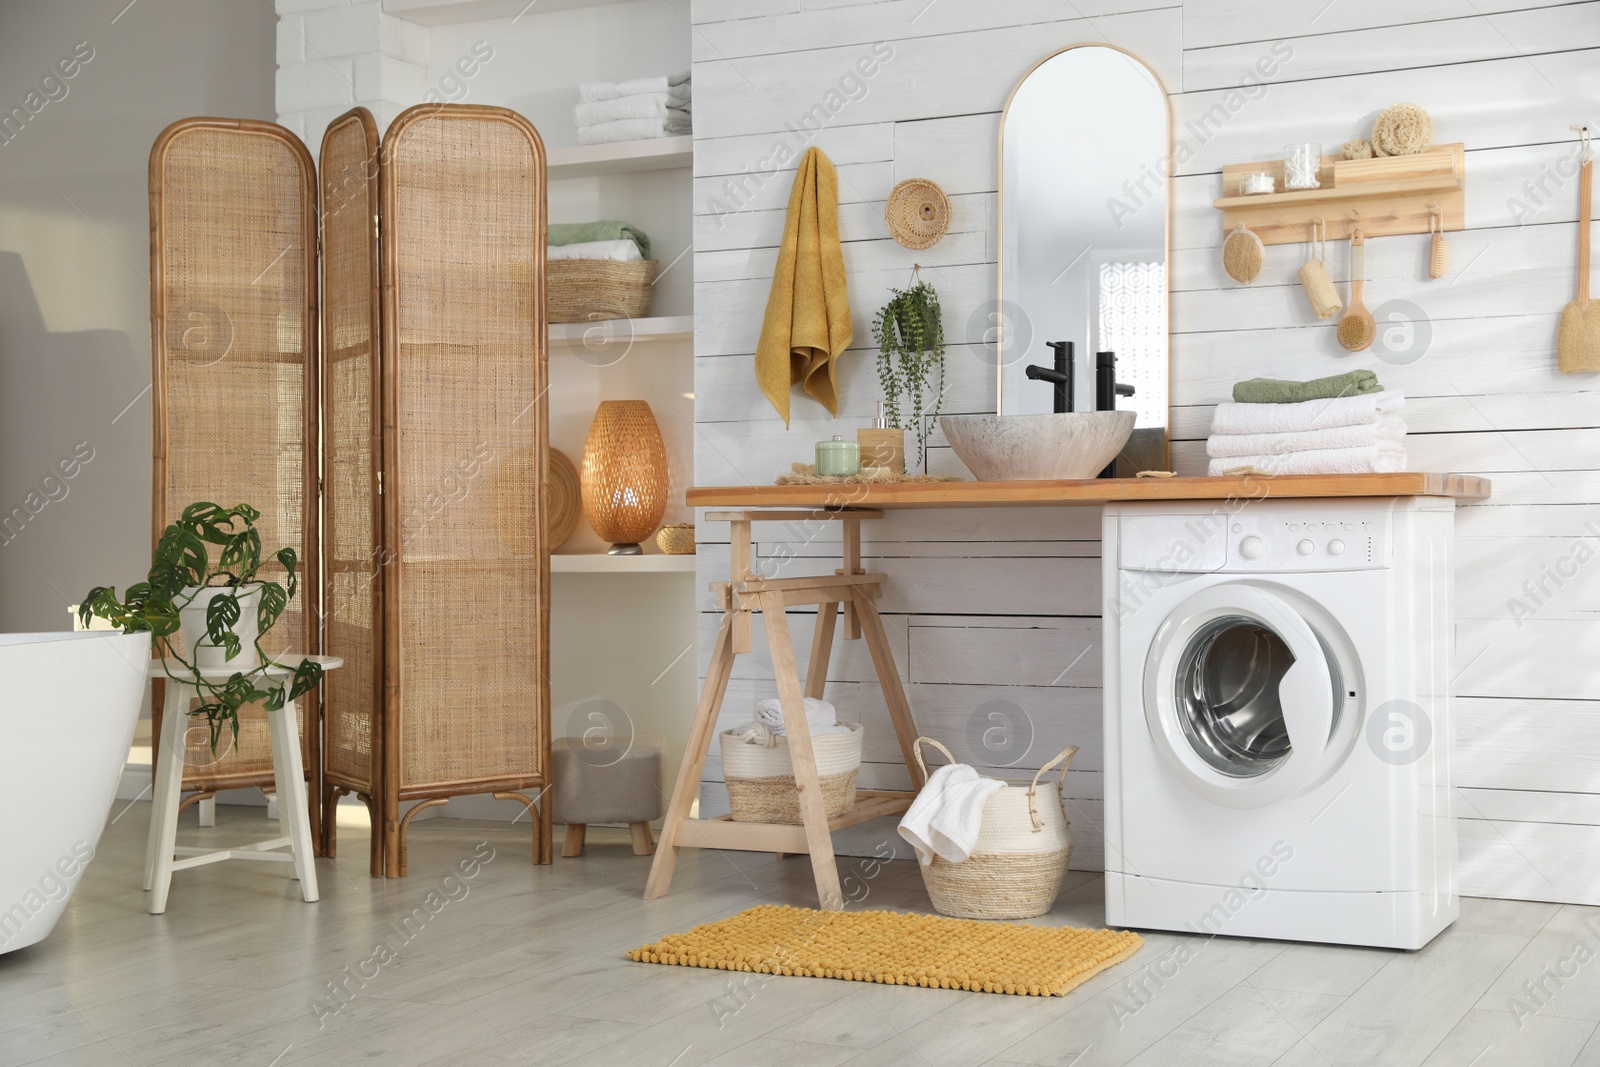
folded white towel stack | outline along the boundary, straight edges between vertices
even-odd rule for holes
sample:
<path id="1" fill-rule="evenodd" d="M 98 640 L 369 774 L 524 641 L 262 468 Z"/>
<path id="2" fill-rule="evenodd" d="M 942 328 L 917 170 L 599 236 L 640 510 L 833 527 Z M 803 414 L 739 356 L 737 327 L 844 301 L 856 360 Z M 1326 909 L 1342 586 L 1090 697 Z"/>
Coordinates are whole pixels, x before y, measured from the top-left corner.
<path id="1" fill-rule="evenodd" d="M 1274 474 L 1314 474 L 1394 472 L 1406 470 L 1405 423 L 1396 412 L 1404 405 L 1404 395 L 1398 391 L 1387 391 L 1286 404 L 1225 402 L 1217 406 L 1207 444 L 1208 474 L 1215 477 L 1235 468 L 1251 467 Z"/>
<path id="2" fill-rule="evenodd" d="M 643 257 L 637 242 L 631 239 L 619 239 L 573 243 L 566 245 L 550 245 L 547 249 L 547 260 L 582 259 L 630 262 L 640 261 Z"/>
<path id="3" fill-rule="evenodd" d="M 971 765 L 951 764 L 939 768 L 933 772 L 900 822 L 898 833 L 913 846 L 921 865 L 929 867 L 935 855 L 950 863 L 965 863 L 977 845 L 982 826 L 984 808 L 989 798 L 1005 786 L 1005 782 L 981 776 Z"/>
<path id="4" fill-rule="evenodd" d="M 686 134 L 692 131 L 692 101 L 690 76 L 684 73 L 633 79 L 619 83 L 585 82 L 579 86 L 579 102 L 573 111 L 579 144 L 586 145 L 657 138 Z"/>
<path id="5" fill-rule="evenodd" d="M 808 730 L 811 736 L 849 732 L 849 728 L 838 723 L 836 710 L 832 704 L 823 700 L 806 697 L 804 703 Z M 756 720 L 770 728 L 773 733 L 779 736 L 786 736 L 786 727 L 783 719 L 780 699 L 770 698 L 756 704 Z"/>

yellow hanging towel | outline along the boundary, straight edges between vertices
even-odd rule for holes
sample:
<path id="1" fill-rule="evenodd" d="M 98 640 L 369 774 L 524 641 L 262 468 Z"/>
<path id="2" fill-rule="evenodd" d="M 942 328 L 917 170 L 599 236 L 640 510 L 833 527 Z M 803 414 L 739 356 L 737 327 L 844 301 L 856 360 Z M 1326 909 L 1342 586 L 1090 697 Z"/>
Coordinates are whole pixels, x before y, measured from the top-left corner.
<path id="1" fill-rule="evenodd" d="M 839 237 L 837 177 L 833 163 L 815 146 L 807 151 L 798 167 L 789 202 L 784 233 L 755 358 L 757 383 L 788 426 L 790 417 L 790 395 L 793 384 L 802 382 L 807 393 L 836 415 L 838 402 L 836 360 L 852 341 L 852 330 L 844 267 Z"/>

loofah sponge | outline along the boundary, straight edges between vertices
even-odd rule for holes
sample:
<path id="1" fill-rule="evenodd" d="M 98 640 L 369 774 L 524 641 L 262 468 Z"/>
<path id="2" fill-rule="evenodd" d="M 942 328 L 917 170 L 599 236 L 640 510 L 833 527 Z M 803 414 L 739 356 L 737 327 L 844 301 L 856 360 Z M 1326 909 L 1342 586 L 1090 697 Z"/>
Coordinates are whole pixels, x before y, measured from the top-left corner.
<path id="1" fill-rule="evenodd" d="M 1373 146 L 1371 142 L 1359 139 L 1345 142 L 1341 149 L 1342 158 L 1346 160 L 1358 160 L 1372 158 L 1373 154 Z"/>
<path id="2" fill-rule="evenodd" d="M 1401 103 L 1387 109 L 1375 120 L 1372 136 L 1372 148 L 1377 155 L 1388 156 L 1415 154 L 1425 151 L 1431 144 L 1433 131 L 1431 118 L 1425 110 L 1415 104 Z"/>

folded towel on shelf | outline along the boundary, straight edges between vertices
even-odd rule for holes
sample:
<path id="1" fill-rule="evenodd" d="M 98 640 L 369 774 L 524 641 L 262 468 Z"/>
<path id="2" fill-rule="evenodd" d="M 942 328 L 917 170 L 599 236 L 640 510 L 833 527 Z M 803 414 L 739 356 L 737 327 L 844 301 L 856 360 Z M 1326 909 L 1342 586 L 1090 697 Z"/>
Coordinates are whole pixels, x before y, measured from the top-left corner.
<path id="1" fill-rule="evenodd" d="M 670 119 L 688 122 L 691 117 L 688 102 L 674 103 L 668 95 L 664 94 L 644 94 L 601 101 L 580 103 L 574 107 L 574 123 L 577 128 L 626 119 Z"/>
<path id="2" fill-rule="evenodd" d="M 1389 473 L 1406 470 L 1407 455 L 1403 445 L 1384 443 L 1351 448 L 1317 449 L 1260 455 L 1214 458 L 1208 463 L 1208 476 L 1219 476 L 1235 468 L 1252 467 L 1273 475 L 1370 473 Z"/>
<path id="3" fill-rule="evenodd" d="M 934 855 L 950 863 L 966 862 L 977 845 L 982 826 L 984 808 L 989 798 L 1005 786 L 1005 782 L 981 776 L 973 767 L 962 764 L 952 764 L 936 769 L 919 792 L 898 826 L 899 835 L 912 845 L 922 866 L 930 866 Z"/>
<path id="4" fill-rule="evenodd" d="M 692 131 L 692 125 L 687 112 L 671 111 L 669 115 L 680 115 L 684 117 L 626 119 L 577 127 L 577 140 L 580 145 L 591 145 L 662 138 L 687 134 Z"/>
<path id="5" fill-rule="evenodd" d="M 757 384 L 788 426 L 792 386 L 802 382 L 807 393 L 835 415 L 838 408 L 837 358 L 850 346 L 853 333 L 838 220 L 838 182 L 835 167 L 821 149 L 810 147 L 800 161 L 790 193 L 783 234 L 755 356 Z"/>
<path id="6" fill-rule="evenodd" d="M 691 77 L 687 71 L 675 74 L 650 76 L 616 82 L 590 81 L 579 84 L 579 99 L 585 103 L 653 93 L 667 93 L 687 99 L 690 93 Z"/>
<path id="7" fill-rule="evenodd" d="M 1233 386 L 1232 397 L 1236 403 L 1283 404 L 1380 392 L 1383 388 L 1372 371 L 1363 369 L 1307 381 L 1294 381 L 1257 378 L 1238 382 Z"/>
<path id="8" fill-rule="evenodd" d="M 1380 415 L 1391 413 L 1404 406 L 1404 393 L 1394 390 L 1286 404 L 1265 404 L 1226 402 L 1217 405 L 1210 433 L 1262 433 L 1291 432 L 1376 422 Z"/>
<path id="9" fill-rule="evenodd" d="M 584 242 L 565 245 L 552 245 L 547 248 L 547 260 L 578 259 L 603 260 L 622 262 L 635 262 L 644 258 L 637 243 L 630 239 Z"/>
<path id="10" fill-rule="evenodd" d="M 637 246 L 642 258 L 650 258 L 651 243 L 649 237 L 643 231 L 623 220 L 606 219 L 577 223 L 550 223 L 547 228 L 547 244 L 557 246 L 625 239 L 633 241 Z"/>
<path id="11" fill-rule="evenodd" d="M 849 728 L 838 723 L 836 710 L 832 704 L 823 700 L 807 697 L 804 701 L 807 727 L 811 736 L 849 732 Z M 756 721 L 766 726 L 777 736 L 786 736 L 786 730 L 779 698 L 771 698 L 760 701 L 756 706 Z"/>
<path id="12" fill-rule="evenodd" d="M 1375 422 L 1308 430 L 1270 433 L 1224 433 L 1211 435 L 1207 441 L 1207 455 L 1212 458 L 1245 457 L 1318 449 L 1347 448 L 1386 443 L 1402 445 L 1406 429 L 1404 421 L 1397 415 L 1381 414 Z"/>

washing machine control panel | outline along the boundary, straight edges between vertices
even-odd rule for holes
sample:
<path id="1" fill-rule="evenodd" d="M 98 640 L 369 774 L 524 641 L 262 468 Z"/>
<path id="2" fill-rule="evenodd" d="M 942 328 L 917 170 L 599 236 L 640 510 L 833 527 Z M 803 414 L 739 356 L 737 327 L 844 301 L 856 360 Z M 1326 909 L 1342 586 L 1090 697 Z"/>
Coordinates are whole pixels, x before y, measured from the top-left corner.
<path id="1" fill-rule="evenodd" d="M 1359 570 L 1388 566 L 1387 522 L 1367 516 L 1304 513 L 1252 514 L 1246 512 L 1233 516 L 1228 528 L 1227 565 L 1229 570 L 1298 571 Z"/>

